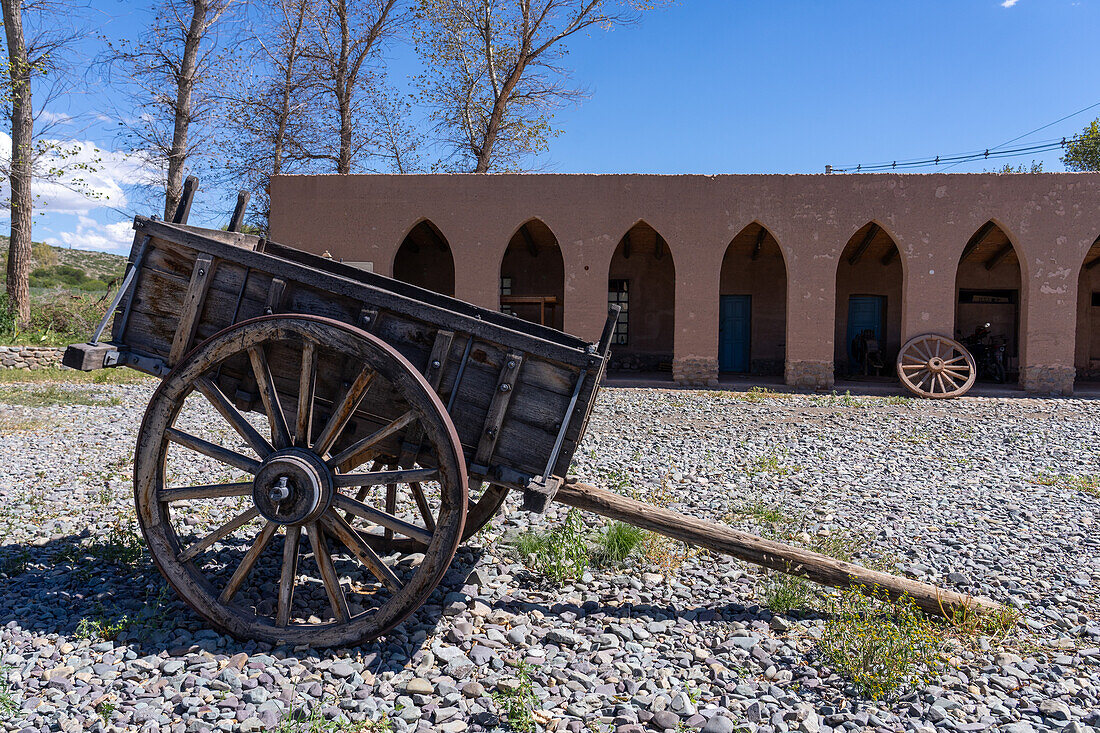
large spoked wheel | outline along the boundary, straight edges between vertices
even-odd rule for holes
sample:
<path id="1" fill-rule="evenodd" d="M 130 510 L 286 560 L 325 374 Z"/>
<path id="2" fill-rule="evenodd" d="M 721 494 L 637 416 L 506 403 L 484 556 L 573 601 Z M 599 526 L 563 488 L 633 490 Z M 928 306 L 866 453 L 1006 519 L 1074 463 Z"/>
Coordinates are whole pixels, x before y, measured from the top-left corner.
<path id="1" fill-rule="evenodd" d="M 958 397 L 966 393 L 975 382 L 977 370 L 974 358 L 966 348 L 952 339 L 933 334 L 925 334 L 912 339 L 903 346 L 899 353 L 897 361 L 897 372 L 904 386 L 918 396 L 937 399 Z"/>
<path id="2" fill-rule="evenodd" d="M 236 636 L 274 642 L 326 646 L 354 644 L 391 630 L 424 602 L 444 575 L 461 540 L 467 504 L 467 478 L 459 439 L 439 398 L 410 363 L 380 339 L 346 324 L 311 316 L 269 316 L 240 323 L 204 341 L 167 375 L 147 407 L 135 459 L 135 496 L 138 519 L 155 562 L 175 590 L 212 625 Z M 409 435 L 417 442 L 414 465 L 395 467 Z M 241 412 L 234 403 L 255 406 L 255 412 Z"/>

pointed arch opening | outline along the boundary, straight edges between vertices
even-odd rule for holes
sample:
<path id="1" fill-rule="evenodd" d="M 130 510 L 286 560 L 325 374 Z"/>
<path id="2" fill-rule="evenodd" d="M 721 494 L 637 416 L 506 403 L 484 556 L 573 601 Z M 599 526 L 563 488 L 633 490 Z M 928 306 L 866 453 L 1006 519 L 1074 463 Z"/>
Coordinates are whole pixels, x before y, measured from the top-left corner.
<path id="1" fill-rule="evenodd" d="M 556 238 L 551 230 L 540 220 L 532 219 L 521 226 L 511 238 L 500 265 L 500 310 L 530 321 L 562 330 L 564 323 L 564 298 L 565 292 L 564 259 Z"/>
<path id="2" fill-rule="evenodd" d="M 978 363 L 978 380 L 998 382 L 1015 381 L 1019 375 L 1021 303 L 1021 270 L 1019 258 L 1011 238 L 996 222 L 990 220 L 981 226 L 968 240 L 961 254 L 956 274 L 955 338 L 967 345 Z"/>
<path id="3" fill-rule="evenodd" d="M 725 252 L 720 273 L 719 336 L 719 371 L 726 373 L 746 373 L 760 375 L 783 374 L 785 357 L 787 278 L 785 259 L 777 241 L 768 229 L 754 221 L 732 239 Z"/>
<path id="4" fill-rule="evenodd" d="M 405 237 L 395 256 L 393 267 L 393 278 L 445 295 L 454 297 L 455 291 L 455 269 L 453 256 L 448 242 L 439 229 L 430 220 L 423 220 L 413 227 Z"/>
<path id="5" fill-rule="evenodd" d="M 674 348 L 676 274 L 672 254 L 663 237 L 645 222 L 638 222 L 621 239 L 610 262 L 608 274 L 608 304 L 617 304 L 623 309 L 613 337 L 610 368 L 617 371 L 648 372 L 671 372 Z"/>
<path id="6" fill-rule="evenodd" d="M 1081 381 L 1100 382 L 1100 235 L 1094 241 L 1083 260 L 1078 280 L 1078 301 L 1076 325 L 1075 354 L 1076 380 Z"/>
<path id="7" fill-rule="evenodd" d="M 867 223 L 853 234 L 846 244 L 837 267 L 836 280 L 835 343 L 834 363 L 837 374 L 849 377 L 886 377 L 894 380 L 893 366 L 901 346 L 903 266 L 895 241 L 881 225 L 873 221 Z"/>

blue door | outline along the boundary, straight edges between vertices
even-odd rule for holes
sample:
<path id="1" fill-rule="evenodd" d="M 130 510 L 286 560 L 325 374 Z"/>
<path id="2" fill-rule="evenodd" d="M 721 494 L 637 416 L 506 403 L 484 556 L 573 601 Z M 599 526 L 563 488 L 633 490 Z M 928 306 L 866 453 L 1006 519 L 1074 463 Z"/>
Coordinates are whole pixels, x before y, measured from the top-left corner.
<path id="1" fill-rule="evenodd" d="M 853 295 L 849 297 L 846 351 L 848 358 L 849 364 L 854 366 L 856 360 L 852 346 L 853 342 L 857 336 L 866 330 L 871 330 L 880 344 L 884 347 L 884 329 L 886 297 L 874 295 Z"/>
<path id="2" fill-rule="evenodd" d="M 720 300 L 719 367 L 721 372 L 748 372 L 750 368 L 751 318 L 751 295 L 721 295 Z"/>

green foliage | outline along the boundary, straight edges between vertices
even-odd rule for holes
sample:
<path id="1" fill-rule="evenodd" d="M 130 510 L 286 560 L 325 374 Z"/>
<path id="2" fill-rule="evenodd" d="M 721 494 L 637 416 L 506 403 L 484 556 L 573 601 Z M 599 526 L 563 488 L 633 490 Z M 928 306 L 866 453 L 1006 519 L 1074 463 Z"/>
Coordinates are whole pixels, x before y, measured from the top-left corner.
<path id="1" fill-rule="evenodd" d="M 0 296 L 0 345 L 15 345 L 56 346 L 87 340 L 104 315 L 109 304 L 105 294 L 95 296 L 77 291 L 54 290 L 31 298 L 31 315 L 23 328 L 19 328 L 6 293 Z"/>
<path id="2" fill-rule="evenodd" d="M 82 618 L 79 622 L 74 636 L 79 639 L 93 641 L 113 641 L 129 626 L 129 620 L 125 615 L 113 622 L 102 619 L 94 619 Z"/>
<path id="3" fill-rule="evenodd" d="M 1010 164 L 1006 163 L 1002 168 L 992 172 L 1005 174 L 1020 173 L 1039 173 L 1043 172 L 1043 162 L 1033 160 L 1028 166 L 1022 163 L 1014 167 Z"/>
<path id="4" fill-rule="evenodd" d="M 7 677 L 9 669 L 7 666 L 0 666 L 0 720 L 9 720 L 19 711 L 19 707 L 11 695 L 10 684 Z"/>
<path id="5" fill-rule="evenodd" d="M 1095 119 L 1078 134 L 1068 141 L 1065 155 L 1060 159 L 1069 171 L 1100 171 L 1100 118 Z"/>
<path id="6" fill-rule="evenodd" d="M 734 508 L 730 513 L 733 517 L 742 516 L 747 516 L 760 524 L 778 524 L 794 521 L 784 513 L 781 507 L 761 501 L 757 501 Z"/>
<path id="7" fill-rule="evenodd" d="M 498 708 L 501 721 L 508 729 L 517 733 L 535 733 L 538 727 L 533 715 L 533 710 L 537 703 L 530 677 L 531 669 L 529 665 L 521 662 L 517 668 L 515 676 L 517 683 L 514 687 L 494 691 L 492 696 Z"/>
<path id="8" fill-rule="evenodd" d="M 117 709 L 117 704 L 109 701 L 102 701 L 95 706 L 95 711 L 100 717 L 104 724 L 107 724 L 110 720 L 112 716 Z"/>
<path id="9" fill-rule="evenodd" d="M 873 699 L 881 699 L 892 695 L 902 688 L 927 683 L 939 666 L 938 655 L 941 637 L 936 628 L 916 607 L 911 598 L 903 597 L 895 602 L 868 597 L 858 588 L 850 587 L 831 597 L 829 608 L 831 618 L 826 622 L 820 645 L 824 657 L 836 672 L 849 679 L 861 693 Z"/>
<path id="10" fill-rule="evenodd" d="M 514 544 L 515 552 L 530 569 L 547 577 L 557 583 L 580 576 L 588 566 L 589 554 L 583 525 L 580 514 L 576 509 L 570 509 L 560 526 L 546 532 L 526 532 L 517 537 Z"/>
<path id="11" fill-rule="evenodd" d="M 109 368 L 88 372 L 53 367 L 36 370 L 24 369 L 8 369 L 0 370 L 0 383 L 31 383 L 104 384 L 131 384 L 154 383 L 157 379 L 131 369 L 119 368 Z"/>
<path id="12" fill-rule="evenodd" d="M 765 473 L 777 476 L 786 476 L 799 472 L 802 467 L 795 465 L 790 465 L 783 463 L 778 453 L 770 453 L 754 457 L 746 469 L 746 473 L 751 476 Z"/>
<path id="13" fill-rule="evenodd" d="M 604 529 L 597 539 L 596 545 L 591 554 L 593 564 L 600 566 L 613 566 L 622 563 L 643 541 L 647 534 L 646 530 L 618 521 L 614 521 Z"/>

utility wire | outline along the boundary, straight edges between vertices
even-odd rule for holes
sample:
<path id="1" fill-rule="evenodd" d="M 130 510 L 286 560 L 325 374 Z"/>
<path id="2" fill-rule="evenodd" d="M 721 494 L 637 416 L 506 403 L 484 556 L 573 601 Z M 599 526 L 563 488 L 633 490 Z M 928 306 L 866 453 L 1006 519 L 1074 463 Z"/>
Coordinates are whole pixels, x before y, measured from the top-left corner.
<path id="1" fill-rule="evenodd" d="M 935 166 L 948 163 L 942 170 L 948 170 L 964 162 L 1010 157 L 1035 153 L 1046 152 L 1067 146 L 1067 138 L 1056 141 L 1048 141 L 1002 151 L 1003 146 L 1009 145 L 1033 134 L 1065 121 L 1073 117 L 1100 106 L 1099 101 L 1072 113 L 995 146 L 984 150 L 945 156 L 937 156 L 918 159 L 902 160 L 865 165 L 860 164 L 841 167 L 833 166 L 826 166 L 826 172 L 843 173 L 917 168 Z"/>

